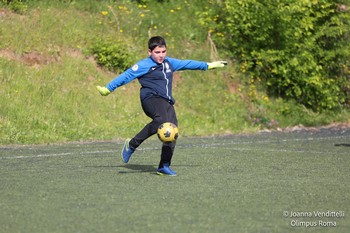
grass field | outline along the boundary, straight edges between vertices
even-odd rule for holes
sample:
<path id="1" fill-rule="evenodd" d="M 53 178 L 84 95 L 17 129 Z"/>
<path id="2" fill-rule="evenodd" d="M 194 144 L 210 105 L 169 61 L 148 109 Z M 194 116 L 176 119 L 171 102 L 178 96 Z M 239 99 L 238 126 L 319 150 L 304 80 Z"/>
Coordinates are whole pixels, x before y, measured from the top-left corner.
<path id="1" fill-rule="evenodd" d="M 0 202 L 0 232 L 148 232 L 252 232 L 328 232 L 347 233 L 350 229 L 350 129 L 326 129 L 277 133 L 262 133 L 251 135 L 238 135 L 221 137 L 191 138 L 180 137 L 173 161 L 172 168 L 178 173 L 178 177 L 162 177 L 155 174 L 159 158 L 160 144 L 155 137 L 143 144 L 126 165 L 122 163 L 119 154 L 123 142 L 72 143 L 59 145 L 0 147 L 0 177 L 1 181 Z M 322 212 L 323 216 L 315 216 L 318 211 Z"/>

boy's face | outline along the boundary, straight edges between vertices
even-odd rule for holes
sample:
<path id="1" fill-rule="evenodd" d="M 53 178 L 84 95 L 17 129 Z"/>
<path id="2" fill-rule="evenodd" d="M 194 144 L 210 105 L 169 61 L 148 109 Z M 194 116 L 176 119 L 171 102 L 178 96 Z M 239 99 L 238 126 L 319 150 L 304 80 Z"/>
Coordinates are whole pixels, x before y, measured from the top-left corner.
<path id="1" fill-rule="evenodd" d="M 148 51 L 149 54 L 153 60 L 160 64 L 161 63 L 163 62 L 166 56 L 167 51 L 165 46 L 157 46 L 153 51 L 149 50 Z"/>

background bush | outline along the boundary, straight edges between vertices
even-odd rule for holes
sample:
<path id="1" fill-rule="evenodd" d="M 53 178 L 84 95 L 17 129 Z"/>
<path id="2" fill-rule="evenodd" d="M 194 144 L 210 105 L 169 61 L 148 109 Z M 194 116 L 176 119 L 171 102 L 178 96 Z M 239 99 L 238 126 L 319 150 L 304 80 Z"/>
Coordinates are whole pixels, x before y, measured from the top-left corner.
<path id="1" fill-rule="evenodd" d="M 21 0 L 1 0 L 1 3 L 5 5 L 7 5 L 7 7 L 8 7 L 13 11 L 19 13 L 24 13 L 27 9 L 27 3 L 26 5 L 25 1 Z"/>
<path id="2" fill-rule="evenodd" d="M 89 53 L 93 55 L 98 64 L 106 68 L 111 71 L 116 72 L 122 72 L 133 65 L 136 61 L 135 56 L 130 51 L 129 53 L 128 45 L 120 41 L 110 39 L 110 40 L 97 39 L 95 43 L 93 43 L 89 52 Z"/>
<path id="3" fill-rule="evenodd" d="M 226 0 L 211 2 L 212 6 L 208 7 L 206 11 L 199 14 L 203 26 L 209 25 L 214 41 L 222 48 L 226 48 L 230 56 L 240 62 L 242 72 L 247 73 L 247 76 L 261 82 L 270 96 L 292 99 L 316 111 L 347 106 L 350 100 L 349 93 L 350 88 L 349 84 L 350 50 L 349 36 L 350 28 L 349 7 L 343 1 L 317 0 L 306 0 L 300 1 L 278 0 Z"/>

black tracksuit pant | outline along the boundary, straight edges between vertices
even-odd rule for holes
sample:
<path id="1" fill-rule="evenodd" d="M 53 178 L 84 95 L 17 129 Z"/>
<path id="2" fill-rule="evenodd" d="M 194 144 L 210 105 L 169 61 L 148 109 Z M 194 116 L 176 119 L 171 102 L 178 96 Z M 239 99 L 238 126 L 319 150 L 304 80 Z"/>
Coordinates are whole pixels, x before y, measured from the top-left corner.
<path id="1" fill-rule="evenodd" d="M 141 102 L 143 110 L 147 116 L 153 120 L 145 126 L 135 137 L 130 140 L 129 146 L 134 149 L 135 149 L 145 140 L 151 136 L 157 133 L 157 130 L 160 125 L 165 122 L 171 122 L 178 126 L 178 123 L 175 110 L 173 105 L 163 98 L 159 97 L 151 97 Z M 171 143 L 163 143 L 161 153 L 161 159 L 159 164 L 159 168 L 162 168 L 164 163 L 168 163 L 170 166 L 171 160 L 174 152 L 176 141 Z"/>

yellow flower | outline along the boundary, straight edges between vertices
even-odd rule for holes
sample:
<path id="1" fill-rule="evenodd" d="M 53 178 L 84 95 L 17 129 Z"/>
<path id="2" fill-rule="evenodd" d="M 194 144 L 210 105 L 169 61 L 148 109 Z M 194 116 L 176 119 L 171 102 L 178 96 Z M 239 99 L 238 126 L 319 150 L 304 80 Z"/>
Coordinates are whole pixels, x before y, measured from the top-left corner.
<path id="1" fill-rule="evenodd" d="M 172 9 L 169 11 L 172 13 L 174 13 L 174 10 Z"/>
<path id="2" fill-rule="evenodd" d="M 123 29 L 120 29 L 119 32 L 122 33 L 123 31 Z"/>
<path id="3" fill-rule="evenodd" d="M 103 11 L 100 13 L 104 16 L 105 16 L 109 13 L 107 11 Z"/>
<path id="4" fill-rule="evenodd" d="M 145 16 L 142 12 L 142 14 L 140 14 L 140 17 L 144 17 Z"/>

